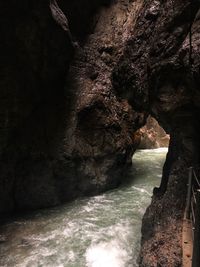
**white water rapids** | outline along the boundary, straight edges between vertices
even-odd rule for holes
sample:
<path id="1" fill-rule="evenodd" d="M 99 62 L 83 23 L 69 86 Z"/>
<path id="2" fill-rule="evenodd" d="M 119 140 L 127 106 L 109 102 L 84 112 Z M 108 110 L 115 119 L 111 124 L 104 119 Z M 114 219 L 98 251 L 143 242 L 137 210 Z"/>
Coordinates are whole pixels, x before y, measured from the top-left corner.
<path id="1" fill-rule="evenodd" d="M 99 196 L 81 199 L 72 202 L 59 207 L 37 212 L 31 215 L 18 218 L 1 226 L 0 239 L 0 267 L 138 267 L 137 260 L 140 248 L 141 228 L 141 223 L 143 215 L 148 205 L 150 204 L 153 187 L 159 185 L 162 171 L 162 167 L 166 156 L 167 149 L 157 149 L 153 150 L 141 150 L 136 153 L 133 158 L 133 166 L 130 175 L 131 181 L 127 184 Z"/>

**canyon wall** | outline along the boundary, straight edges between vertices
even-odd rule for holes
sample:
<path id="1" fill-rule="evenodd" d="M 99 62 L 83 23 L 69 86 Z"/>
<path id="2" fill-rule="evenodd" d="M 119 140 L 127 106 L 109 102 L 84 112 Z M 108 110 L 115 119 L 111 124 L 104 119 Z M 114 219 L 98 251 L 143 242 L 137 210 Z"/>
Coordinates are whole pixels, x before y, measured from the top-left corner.
<path id="1" fill-rule="evenodd" d="M 105 0 L 59 1 L 19 1 L 9 0 L 0 4 L 1 16 L 1 37 L 2 41 L 0 53 L 1 60 L 0 101 L 0 123 L 1 127 L 0 136 L 0 212 L 9 212 L 42 208 L 58 204 L 72 199 L 78 196 L 99 193 L 106 189 L 114 187 L 123 181 L 126 169 L 130 166 L 132 155 L 138 143 L 135 131 L 145 123 L 146 114 L 135 112 L 126 100 L 118 100 L 112 88 L 112 71 L 121 54 L 143 1 L 109 1 Z"/>
<path id="2" fill-rule="evenodd" d="M 163 170 L 163 175 L 160 188 L 155 188 L 153 200 L 144 217 L 142 229 L 142 245 L 140 257 L 140 266 L 145 267 L 169 267 L 182 266 L 181 243 L 182 221 L 185 204 L 186 190 L 189 166 L 199 166 L 199 160 L 200 148 L 199 144 L 200 122 L 200 82 L 200 47 L 199 36 L 200 28 L 198 11 L 199 7 L 199 1 L 145 1 L 133 31 L 132 37 L 129 41 L 124 52 L 113 73 L 113 84 L 118 95 L 128 100 L 135 110 L 147 110 L 170 135 L 170 141 L 169 150 Z"/>
<path id="3" fill-rule="evenodd" d="M 0 212 L 6 212 L 13 211 L 21 206 L 37 207 L 55 203 L 57 202 L 54 191 L 54 182 L 52 178 L 53 174 L 49 158 L 53 158 L 63 134 L 62 135 L 65 119 L 65 115 L 69 105 L 66 101 L 64 88 L 67 69 L 74 53 L 74 49 L 68 34 L 56 23 L 52 17 L 49 6 L 49 1 L 5 1 L 0 3 L 1 17 L 1 45 L 0 54 L 1 62 L 0 99 L 1 103 L 0 108 L 0 123 L 1 127 L 0 136 Z"/>

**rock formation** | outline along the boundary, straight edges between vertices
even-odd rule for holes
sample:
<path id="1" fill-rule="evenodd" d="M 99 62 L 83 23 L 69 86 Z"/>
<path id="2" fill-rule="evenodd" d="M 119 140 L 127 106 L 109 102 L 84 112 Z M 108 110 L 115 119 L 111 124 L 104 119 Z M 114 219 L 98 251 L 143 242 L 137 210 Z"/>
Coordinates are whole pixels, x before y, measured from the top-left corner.
<path id="1" fill-rule="evenodd" d="M 163 147 L 168 147 L 169 145 L 169 141 L 170 137 L 169 136 L 153 117 L 149 116 L 146 122 L 145 126 L 142 127 L 138 132 L 138 133 L 140 136 L 140 143 L 138 148 L 143 149 L 151 149 Z"/>
<path id="2" fill-rule="evenodd" d="M 119 59 L 128 37 L 129 31 L 135 20 L 142 2 L 116 1 L 111 3 L 104 0 L 94 1 L 90 0 L 74 1 L 40 1 L 19 2 L 10 0 L 5 3 L 1 3 L 0 7 L 3 12 L 1 18 L 5 28 L 1 28 L 2 47 L 1 52 L 2 74 L 0 84 L 1 106 L 0 159 L 0 212 L 10 212 L 22 209 L 27 210 L 55 205 L 82 195 L 98 193 L 118 185 L 123 179 L 125 171 L 131 162 L 132 155 L 138 143 L 135 131 L 145 123 L 146 114 L 134 111 L 126 100 L 118 100 L 112 88 L 112 72 L 116 63 Z"/>
<path id="3" fill-rule="evenodd" d="M 159 123 L 170 135 L 170 141 L 169 150 L 163 170 L 163 175 L 160 188 L 155 188 L 153 200 L 144 217 L 142 231 L 143 236 L 140 262 L 140 266 L 145 267 L 156 266 L 169 267 L 181 266 L 181 247 L 180 242 L 182 227 L 183 210 L 185 201 L 188 172 L 189 165 L 199 165 L 199 131 L 200 99 L 199 82 L 200 75 L 199 71 L 200 63 L 199 58 L 200 54 L 199 45 L 199 18 L 197 14 L 199 7 L 199 1 L 177 1 L 145 1 L 133 31 L 133 34 L 113 74 L 113 83 L 118 95 L 129 100 L 135 110 L 146 110 L 157 119 Z"/>
<path id="4" fill-rule="evenodd" d="M 68 105 L 65 95 L 64 87 L 66 78 L 66 72 L 73 55 L 74 51 L 70 38 L 62 28 L 56 24 L 52 17 L 49 6 L 49 1 L 9 1 L 0 2 L 1 18 L 1 47 L 0 51 L 1 65 L 0 96 L 1 94 L 0 117 L 0 123 L 1 127 L 0 138 L 0 212 L 9 212 L 17 209 L 21 207 L 43 207 L 48 205 L 57 203 L 53 177 L 53 171 L 51 167 L 53 163 L 53 156 L 59 149 L 60 140 L 63 135 L 63 131 Z"/>

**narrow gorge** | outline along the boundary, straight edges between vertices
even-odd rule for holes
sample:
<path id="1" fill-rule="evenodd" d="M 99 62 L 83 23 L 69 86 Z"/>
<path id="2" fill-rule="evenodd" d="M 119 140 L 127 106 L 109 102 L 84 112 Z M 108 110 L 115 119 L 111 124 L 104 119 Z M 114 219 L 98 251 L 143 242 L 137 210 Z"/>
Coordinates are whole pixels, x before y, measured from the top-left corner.
<path id="1" fill-rule="evenodd" d="M 122 267 L 182 267 L 182 227 L 187 193 L 188 169 L 191 165 L 199 171 L 200 154 L 200 0 L 62 0 L 24 1 L 8 0 L 0 3 L 1 20 L 0 82 L 0 266 L 11 266 Z M 100 251 L 103 258 L 105 250 L 111 250 L 116 258 L 106 265 L 105 261 L 100 263 L 96 262 L 91 253 L 88 239 L 91 234 L 86 223 L 87 216 L 101 226 L 99 233 L 106 229 L 112 236 L 109 217 L 104 217 L 104 209 L 108 208 L 105 203 L 109 203 L 108 215 L 117 210 L 114 214 L 115 221 L 119 216 L 119 224 L 114 233 L 121 232 L 120 243 L 108 243 L 112 246 L 133 246 L 134 260 L 126 248 L 118 254 L 104 243 Z M 61 241 L 60 251 L 54 251 L 51 261 L 29 258 L 34 243 L 42 252 L 49 259 L 42 242 L 47 238 L 48 228 L 41 234 L 43 239 L 27 240 L 22 233 L 27 231 L 34 236 L 39 229 L 40 222 L 43 227 L 47 223 L 56 239 L 47 246 L 52 248 Z M 61 239 L 69 227 L 78 247 L 77 231 L 73 227 L 78 227 L 79 219 L 87 234 L 76 252 L 80 259 L 72 264 L 65 256 L 73 258 L 71 247 L 63 246 L 64 242 L 74 242 Z M 17 226 L 26 223 L 18 217 L 28 216 L 30 225 L 35 225 L 35 230 L 29 226 L 23 229 Z M 129 226 L 136 232 L 140 232 L 142 218 L 141 236 L 128 236 Z M 21 245 L 26 248 L 22 258 L 14 257 Z M 163 151 L 157 148 L 169 146 L 165 161 Z M 129 217 L 128 222 L 122 215 L 126 210 Z M 131 206 L 131 198 L 140 207 Z M 82 261 L 82 256 L 86 252 L 87 262 Z M 159 164 L 154 177 L 153 167 Z M 124 242 L 126 234 L 131 243 Z M 132 209 L 137 218 L 130 216 Z M 141 249 L 137 244 L 141 238 Z M 40 211 L 45 217 L 40 219 Z M 15 242 L 17 238 L 21 240 L 19 244 Z M 49 214 L 44 214 L 50 207 Z M 89 213 L 82 214 L 82 209 Z M 69 223 L 68 216 L 73 218 Z M 121 192 L 122 188 L 130 187 Z"/>

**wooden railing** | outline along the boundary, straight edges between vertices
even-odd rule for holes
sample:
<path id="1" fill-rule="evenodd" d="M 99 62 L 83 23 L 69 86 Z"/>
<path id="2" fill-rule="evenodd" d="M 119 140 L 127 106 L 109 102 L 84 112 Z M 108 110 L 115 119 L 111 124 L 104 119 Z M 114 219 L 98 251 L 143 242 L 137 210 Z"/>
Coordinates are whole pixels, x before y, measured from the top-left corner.
<path id="1" fill-rule="evenodd" d="M 192 263 L 192 267 L 200 267 L 200 180 L 197 175 L 193 167 L 190 167 L 189 169 L 188 190 L 187 194 L 186 211 L 186 219 L 191 220 L 192 229 L 193 237 L 193 250 Z"/>

